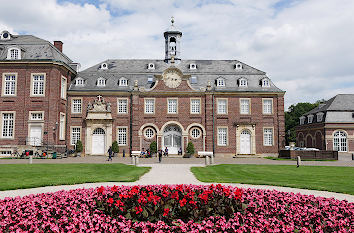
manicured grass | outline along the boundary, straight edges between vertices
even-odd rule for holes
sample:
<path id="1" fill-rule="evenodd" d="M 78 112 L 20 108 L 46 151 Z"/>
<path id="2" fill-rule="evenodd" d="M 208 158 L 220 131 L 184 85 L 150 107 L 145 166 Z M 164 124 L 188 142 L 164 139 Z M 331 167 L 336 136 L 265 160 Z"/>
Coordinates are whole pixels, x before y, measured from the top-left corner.
<path id="1" fill-rule="evenodd" d="M 266 158 L 264 159 L 276 160 L 291 161 L 296 161 L 296 159 L 285 158 L 281 158 L 268 156 L 263 158 Z M 303 161 L 337 161 L 339 160 L 323 159 L 300 159 Z"/>
<path id="2" fill-rule="evenodd" d="M 354 187 L 353 183 L 354 179 L 354 167 L 314 166 L 301 166 L 298 168 L 292 165 L 246 165 L 232 164 L 224 165 L 219 165 L 203 167 L 192 167 L 191 169 L 197 179 L 203 182 L 224 183 L 233 183 L 256 184 L 270 185 L 319 190 L 325 190 L 333 192 L 345 193 L 354 195 Z"/>
<path id="3" fill-rule="evenodd" d="M 132 182 L 137 180 L 144 174 L 151 169 L 147 167 L 138 167 L 122 164 L 4 164 L 0 166 L 0 190 L 7 190 L 38 187 L 44 186 L 61 185 L 100 182 Z"/>

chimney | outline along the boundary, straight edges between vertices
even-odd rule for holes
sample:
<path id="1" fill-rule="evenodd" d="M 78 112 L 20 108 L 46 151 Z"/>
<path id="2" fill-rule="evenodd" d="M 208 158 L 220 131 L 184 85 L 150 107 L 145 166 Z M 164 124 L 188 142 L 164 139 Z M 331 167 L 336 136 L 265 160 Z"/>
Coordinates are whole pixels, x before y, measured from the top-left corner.
<path id="1" fill-rule="evenodd" d="M 61 41 L 54 41 L 54 46 L 61 52 L 63 52 L 63 42 Z"/>

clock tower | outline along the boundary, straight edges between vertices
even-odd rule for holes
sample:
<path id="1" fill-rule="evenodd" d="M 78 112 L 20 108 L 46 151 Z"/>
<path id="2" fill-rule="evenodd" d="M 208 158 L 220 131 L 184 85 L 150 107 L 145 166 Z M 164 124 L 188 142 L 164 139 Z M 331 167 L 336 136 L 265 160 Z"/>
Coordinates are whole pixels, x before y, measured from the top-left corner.
<path id="1" fill-rule="evenodd" d="M 182 36 L 182 32 L 179 31 L 174 25 L 174 19 L 172 16 L 171 20 L 171 24 L 169 28 L 164 32 L 165 44 L 165 62 L 170 63 L 173 57 L 177 63 L 180 59 L 181 61 L 180 54 L 180 41 Z"/>

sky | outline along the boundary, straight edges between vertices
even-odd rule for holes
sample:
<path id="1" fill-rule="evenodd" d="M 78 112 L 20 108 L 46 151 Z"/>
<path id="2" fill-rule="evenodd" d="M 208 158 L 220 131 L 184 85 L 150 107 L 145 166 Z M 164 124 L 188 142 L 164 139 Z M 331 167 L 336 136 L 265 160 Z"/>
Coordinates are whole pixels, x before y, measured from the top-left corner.
<path id="1" fill-rule="evenodd" d="M 64 42 L 63 51 L 75 62 L 79 62 L 84 69 L 108 59 L 164 59 L 164 43 L 163 32 L 169 27 L 171 15 L 175 17 L 175 25 L 182 31 L 181 54 L 182 59 L 235 59 L 266 72 L 276 86 L 286 91 L 285 100 L 285 108 L 300 102 L 314 102 L 321 99 L 328 99 L 337 94 L 346 93 L 354 93 L 354 0 L 348 0 L 101 0 L 97 1 L 91 0 L 0 0 L 0 31 L 7 30 L 14 34 L 31 34 L 49 41 L 60 40 Z"/>

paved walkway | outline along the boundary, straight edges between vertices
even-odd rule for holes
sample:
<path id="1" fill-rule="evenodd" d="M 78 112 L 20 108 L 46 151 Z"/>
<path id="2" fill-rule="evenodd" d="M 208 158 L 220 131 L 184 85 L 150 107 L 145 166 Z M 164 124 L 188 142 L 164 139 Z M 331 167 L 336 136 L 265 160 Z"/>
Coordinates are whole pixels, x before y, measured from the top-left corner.
<path id="1" fill-rule="evenodd" d="M 111 182 L 103 183 L 91 183 L 74 185 L 52 186 L 28 189 L 4 191 L 0 192 L 0 199 L 7 197 L 25 196 L 25 195 L 59 191 L 60 190 L 68 190 L 80 188 L 92 188 L 102 186 L 125 185 L 136 185 L 159 184 L 210 184 L 208 183 L 202 183 L 196 179 L 190 170 L 191 166 L 203 166 L 200 164 L 150 164 L 152 168 L 150 172 L 142 176 L 140 180 L 136 182 L 126 183 Z M 350 202 L 354 202 L 354 196 L 345 194 L 335 193 L 323 191 L 300 189 L 284 187 L 261 185 L 233 184 L 224 184 L 243 188 L 247 188 L 268 189 L 286 192 L 291 192 L 324 197 L 333 198 L 340 200 L 347 200 Z"/>

